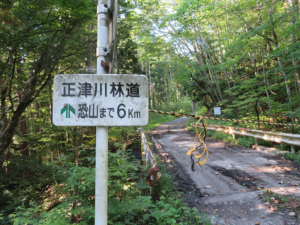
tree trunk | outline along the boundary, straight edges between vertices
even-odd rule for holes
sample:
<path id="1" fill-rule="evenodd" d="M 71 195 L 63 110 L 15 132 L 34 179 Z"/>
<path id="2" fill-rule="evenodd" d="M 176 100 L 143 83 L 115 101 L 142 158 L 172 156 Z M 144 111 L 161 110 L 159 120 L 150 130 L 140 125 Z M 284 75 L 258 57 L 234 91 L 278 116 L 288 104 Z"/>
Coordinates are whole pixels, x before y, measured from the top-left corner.
<path id="1" fill-rule="evenodd" d="M 257 123 L 258 121 L 257 125 L 257 129 L 260 130 L 260 121 L 258 107 L 258 101 L 260 100 L 256 100 L 255 106 L 255 110 L 257 115 Z M 256 137 L 255 139 L 255 145 L 256 149 L 258 149 L 259 141 Z"/>
<path id="2" fill-rule="evenodd" d="M 272 120 L 274 130 L 276 133 L 276 126 L 274 124 L 274 118 L 273 116 L 271 102 L 270 97 L 268 93 L 268 83 L 265 76 L 265 67 L 264 60 L 264 56 L 262 56 L 263 70 L 263 74 L 265 86 L 265 91 L 268 98 L 268 101 L 269 109 Z"/>
<path id="3" fill-rule="evenodd" d="M 291 106 L 292 100 L 291 91 L 289 86 L 288 84 L 288 80 L 289 80 L 287 75 L 284 70 L 281 62 L 281 58 L 279 57 L 278 56 L 277 60 L 279 67 L 283 77 L 284 77 L 284 81 L 288 98 L 288 100 Z M 272 32 L 274 40 L 276 50 L 279 46 L 278 45 L 278 38 L 274 29 L 275 28 L 272 28 Z M 272 15 L 268 6 L 266 2 L 266 0 L 264 0 L 265 4 L 266 4 L 267 8 L 268 15 L 272 25 L 273 25 L 273 20 Z M 293 123 L 295 121 L 295 117 L 293 115 L 291 118 Z M 291 112 L 293 111 L 292 105 L 290 108 Z M 292 130 L 293 132 L 293 129 Z"/>
<path id="4" fill-rule="evenodd" d="M 90 73 L 95 73 L 94 70 L 92 63 L 92 60 L 94 52 L 92 40 L 94 39 L 93 35 L 91 33 L 89 40 L 88 49 L 88 53 L 86 65 L 87 67 L 87 71 L 90 75 Z M 90 25 L 90 30 L 93 30 L 93 24 Z"/>
<path id="5" fill-rule="evenodd" d="M 217 102 L 216 101 L 213 94 L 212 94 L 210 89 L 205 86 L 200 84 L 197 79 L 194 78 L 192 74 L 191 73 L 191 78 L 193 79 L 200 89 L 202 89 L 206 90 L 206 93 L 210 96 L 214 106 L 215 105 L 216 105 Z"/>
<path id="6" fill-rule="evenodd" d="M 195 115 L 195 102 L 192 101 L 192 115 Z M 195 117 L 194 120 L 195 122 Z"/>
<path id="7" fill-rule="evenodd" d="M 216 32 L 219 42 L 219 52 L 220 58 L 220 60 L 222 64 L 224 60 L 223 59 L 223 55 L 221 45 L 221 39 L 219 30 L 215 15 L 214 11 L 213 10 L 214 19 L 216 28 Z M 232 88 L 231 87 L 227 71 L 225 70 L 227 69 L 224 69 L 224 73 L 226 78 L 227 84 L 228 89 Z"/>
<path id="8" fill-rule="evenodd" d="M 169 79 L 170 83 L 170 87 L 172 95 L 173 97 L 173 87 L 172 78 L 173 80 L 172 75 L 172 67 L 170 62 L 170 58 L 169 60 L 169 66 L 170 74 L 169 72 L 170 76 L 170 81 Z"/>
<path id="9" fill-rule="evenodd" d="M 292 62 L 294 69 L 293 67 L 294 72 L 295 82 L 295 90 L 297 95 L 300 96 L 300 85 L 299 74 L 299 70 L 295 69 L 296 65 L 295 59 L 293 59 Z M 290 12 L 292 15 L 294 10 L 295 12 L 295 0 L 288 0 Z M 296 22 L 296 18 L 293 16 L 292 16 L 290 21 L 290 25 L 293 26 L 294 26 L 295 22 Z M 295 38 L 294 33 L 291 33 L 291 42 L 292 44 L 295 43 Z M 292 127 L 292 133 L 294 133 L 294 127 Z"/>
<path id="10" fill-rule="evenodd" d="M 39 112 L 39 108 L 40 108 L 38 103 L 36 103 L 36 112 L 37 110 L 36 118 L 39 119 L 40 117 Z M 40 127 L 41 126 L 37 125 L 36 130 L 37 133 L 40 133 L 41 131 Z"/>
<path id="11" fill-rule="evenodd" d="M 73 130 L 73 146 L 75 153 L 75 158 L 76 166 L 80 165 L 79 164 L 79 148 L 77 147 L 81 146 L 79 134 L 78 136 L 78 127 L 74 127 Z"/>
<path id="12" fill-rule="evenodd" d="M 29 148 L 29 144 L 27 141 L 23 141 L 21 145 L 21 148 L 23 160 L 23 168 L 22 173 L 23 181 L 24 183 L 25 179 L 29 177 L 30 175 L 30 169 L 28 166 L 28 161 L 30 154 Z M 24 116 L 22 116 L 20 122 L 20 135 L 21 137 L 27 134 L 27 130 L 26 117 Z"/>
<path id="13" fill-rule="evenodd" d="M 150 106 L 153 111 L 153 90 L 151 78 L 150 62 L 150 56 L 149 58 L 149 79 L 150 93 Z"/>
<path id="14" fill-rule="evenodd" d="M 192 102 L 192 114 L 195 115 L 195 102 Z"/>

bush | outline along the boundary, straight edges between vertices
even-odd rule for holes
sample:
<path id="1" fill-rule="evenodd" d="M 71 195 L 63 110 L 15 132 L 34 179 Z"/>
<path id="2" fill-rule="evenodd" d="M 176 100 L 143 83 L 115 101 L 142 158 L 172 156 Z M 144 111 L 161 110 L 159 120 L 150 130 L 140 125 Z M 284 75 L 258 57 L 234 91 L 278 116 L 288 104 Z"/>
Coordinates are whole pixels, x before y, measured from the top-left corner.
<path id="1" fill-rule="evenodd" d="M 158 187 L 158 199 L 156 202 L 150 195 L 150 187 L 146 183 L 146 178 L 148 171 L 141 163 L 133 158 L 129 150 L 126 152 L 123 147 L 115 153 L 109 152 L 108 167 L 108 224 L 167 224 L 200 224 L 199 212 L 195 209 L 191 210 L 183 205 L 182 198 L 174 190 L 171 178 L 161 164 L 159 165 L 163 173 L 160 184 Z M 57 183 L 49 188 L 42 203 L 36 202 L 31 202 L 27 205 L 23 204 L 15 208 L 14 212 L 9 215 L 7 219 L 4 215 L 6 212 L 0 212 L 0 216 L 1 224 L 41 224 L 62 225 L 71 223 L 88 224 L 94 224 L 95 169 L 94 168 L 95 158 L 90 156 L 86 159 L 91 165 L 77 166 L 71 162 L 70 157 L 65 156 L 59 158 L 50 164 L 54 167 L 53 175 Z"/>
<path id="2" fill-rule="evenodd" d="M 176 111 L 178 113 L 191 113 L 192 109 L 192 102 L 190 98 L 191 97 L 187 97 L 183 96 L 181 101 L 177 102 L 167 102 L 164 104 L 156 108 L 157 110 L 164 111 Z"/>
<path id="3" fill-rule="evenodd" d="M 278 155 L 281 156 L 282 156 L 286 158 L 287 159 L 293 160 L 294 161 L 299 164 L 300 164 L 300 153 L 294 153 L 296 154 L 288 152 L 286 153 L 282 153 Z"/>

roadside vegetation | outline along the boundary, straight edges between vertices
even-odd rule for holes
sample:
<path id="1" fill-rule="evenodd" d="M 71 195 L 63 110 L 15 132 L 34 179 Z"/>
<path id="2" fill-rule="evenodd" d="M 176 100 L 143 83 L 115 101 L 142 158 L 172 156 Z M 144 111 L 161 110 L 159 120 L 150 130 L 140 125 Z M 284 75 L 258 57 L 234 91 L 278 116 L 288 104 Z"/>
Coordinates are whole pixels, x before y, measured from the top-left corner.
<path id="1" fill-rule="evenodd" d="M 213 131 L 207 130 L 206 133 L 207 137 L 210 137 L 216 140 L 219 140 L 234 144 L 234 145 L 238 145 L 242 146 L 246 148 L 250 148 L 251 146 L 255 144 L 254 138 L 239 136 L 236 135 L 235 140 L 232 136 L 232 135 L 220 132 Z M 208 124 L 220 125 L 225 126 L 242 127 L 244 126 L 238 126 L 241 124 L 238 124 L 231 122 L 224 121 L 210 120 L 207 119 L 206 122 Z M 194 127 L 190 124 L 198 122 L 194 118 L 190 118 L 185 124 L 184 126 L 191 132 L 196 132 Z M 207 112 L 207 108 L 205 107 L 201 107 L 200 110 L 196 111 L 196 115 L 203 115 Z M 260 144 L 269 146 L 273 143 L 270 142 L 260 140 Z"/>
<path id="2" fill-rule="evenodd" d="M 255 146 L 255 139 L 251 137 L 247 137 L 243 136 L 235 135 L 235 138 L 230 134 L 219 132 L 207 130 L 206 132 L 207 136 L 212 138 L 216 140 L 224 141 L 230 143 L 234 145 L 238 145 L 247 148 L 251 148 L 254 144 Z M 281 145 L 277 143 L 273 143 L 269 141 L 263 140 L 258 140 L 258 144 L 265 147 L 274 147 L 279 150 L 283 150 L 288 151 L 290 150 L 290 146 L 285 144 Z M 206 120 L 207 124 L 211 124 L 224 126 L 241 127 L 248 127 L 243 125 L 242 125 L 231 122 L 223 121 L 210 120 Z M 193 118 L 191 118 L 185 123 L 185 127 L 189 130 L 188 131 L 196 133 L 195 132 L 195 128 L 190 124 L 195 123 L 196 123 Z M 288 155 L 295 155 L 291 157 L 298 158 L 297 154 L 291 154 L 291 153 Z"/>
<path id="3" fill-rule="evenodd" d="M 196 104 L 196 114 L 203 115 L 206 110 L 211 113 L 214 106 L 221 106 L 223 117 L 236 119 L 265 120 L 291 124 L 290 129 L 266 125 L 259 127 L 263 129 L 299 134 L 300 130 L 291 125 L 299 123 L 300 113 L 300 58 L 299 54 L 300 32 L 299 1 L 242 0 L 204 1 L 192 0 L 160 1 L 154 0 L 124 1 L 118 0 L 118 26 L 117 39 L 114 43 L 117 47 L 117 59 L 113 74 L 145 74 L 149 80 L 149 108 L 165 111 L 192 113 L 192 102 Z M 52 124 L 53 90 L 53 77 L 58 74 L 74 74 L 95 73 L 97 38 L 97 0 L 5 0 L 0 2 L 0 178 L 0 224 L 61 224 L 72 223 L 91 224 L 93 220 L 95 145 L 95 127 L 57 127 Z M 149 195 L 149 188 L 144 182 L 147 170 L 130 156 L 130 143 L 139 141 L 137 127 L 115 127 L 109 129 L 109 191 L 109 222 L 117 224 L 145 224 L 188 223 L 197 219 L 196 212 L 185 208 L 177 194 L 162 182 L 161 191 L 155 199 Z M 241 137 L 233 139 L 230 135 L 208 131 L 207 136 L 248 147 L 254 144 L 254 139 Z M 150 113 L 149 125 L 144 128 L 146 132 L 158 125 L 174 119 L 170 116 Z M 207 121 L 224 125 L 256 128 L 255 124 L 234 124 L 225 122 Z M 264 146 L 274 146 L 269 142 L 259 141 Z M 186 123 L 189 128 L 192 119 Z M 299 157 L 295 155 L 286 157 Z"/>
<path id="4" fill-rule="evenodd" d="M 298 216 L 300 212 L 300 198 L 295 197 L 297 196 L 285 195 L 277 194 L 273 192 L 269 189 L 265 189 L 263 194 L 260 195 L 260 196 L 263 200 L 264 201 L 270 203 L 269 208 L 271 212 L 282 211 L 286 211 L 288 210 L 290 216 L 294 216 L 298 217 Z"/>
<path id="5" fill-rule="evenodd" d="M 251 148 L 255 143 L 255 139 L 250 137 L 235 135 L 235 139 L 231 134 L 207 130 L 206 132 L 207 136 L 212 138 L 216 140 L 220 140 L 236 145 L 242 146 L 246 148 Z M 237 122 L 223 121 L 206 119 L 206 123 L 208 124 L 224 126 L 238 127 L 254 129 L 257 129 L 257 123 L 250 124 L 252 123 L 239 123 Z M 280 144 L 269 141 L 259 139 L 258 144 L 265 147 L 274 147 L 280 150 L 285 150 L 289 151 L 291 146 L 284 144 L 280 145 Z M 194 127 L 190 124 L 198 122 L 194 118 L 190 118 L 184 125 L 190 132 L 196 132 Z M 198 110 L 194 113 L 199 116 L 207 114 L 207 108 L 198 104 Z M 263 130 L 272 130 L 272 125 L 264 125 Z M 298 154 L 287 154 L 288 156 L 294 158 L 299 158 Z M 221 118 L 228 118 L 227 114 L 220 116 L 216 116 L 216 118 L 220 117 Z M 265 117 L 264 120 L 269 120 L 270 118 Z M 285 131 L 289 132 L 289 129 L 285 129 Z"/>
<path id="6" fill-rule="evenodd" d="M 206 133 L 207 137 L 210 137 L 216 140 L 224 141 L 230 143 L 234 145 L 238 145 L 242 146 L 246 148 L 250 148 L 251 146 L 255 144 L 255 142 L 254 138 L 249 137 L 245 137 L 236 135 L 234 140 L 233 136 L 232 138 L 232 135 L 220 132 L 213 131 L 207 130 Z M 194 119 L 192 118 L 185 123 L 185 127 L 189 130 L 188 131 L 196 133 L 195 128 L 191 126 L 191 123 L 195 123 Z M 228 122 L 223 123 L 219 123 L 213 120 L 207 120 L 205 121 L 209 124 L 215 124 L 227 126 L 230 126 L 230 123 Z M 272 143 L 270 142 L 262 141 L 260 140 L 259 144 L 266 146 L 271 146 Z"/>
<path id="7" fill-rule="evenodd" d="M 71 223 L 86 224 L 94 224 L 95 165 L 94 129 L 90 129 L 83 138 L 84 140 L 81 146 L 74 148 L 72 142 L 64 142 L 64 146 L 60 146 L 60 155 L 52 156 L 51 150 L 40 159 L 35 157 L 28 158 L 25 165 L 21 163 L 16 156 L 12 159 L 17 163 L 9 162 L 5 176 L 0 177 L 6 182 L 1 182 L 0 224 L 67 224 Z M 132 155 L 129 143 L 135 142 L 140 143 L 139 131 L 134 127 L 114 127 L 109 129 L 109 178 L 108 182 L 109 186 L 108 213 L 109 224 L 210 224 L 209 220 L 200 215 L 199 209 L 191 209 L 186 207 L 180 193 L 174 189 L 172 180 L 158 158 L 157 162 L 163 175 L 154 195 L 150 195 L 150 186 L 145 182 L 149 169 Z M 149 113 L 149 124 L 143 129 L 147 131 L 163 123 L 173 120 L 173 116 Z M 181 103 L 171 104 L 169 109 L 165 108 L 162 110 L 190 110 L 191 99 L 185 98 Z M 43 147 L 38 142 L 35 147 L 43 152 Z M 45 149 L 49 148 L 49 144 L 45 144 Z M 70 140 L 75 138 L 69 134 Z M 14 163 L 14 168 L 10 167 Z"/>
<path id="8" fill-rule="evenodd" d="M 288 152 L 284 153 L 280 153 L 279 156 L 281 156 L 285 158 L 293 161 L 299 164 L 300 166 L 300 156 L 299 152 L 296 152 L 295 154 Z"/>
<path id="9" fill-rule="evenodd" d="M 183 96 L 180 101 L 176 102 L 167 102 L 166 104 L 156 107 L 155 110 L 157 110 L 167 112 L 176 111 L 177 113 L 181 112 L 186 113 L 191 113 L 192 109 L 192 103 L 191 98 Z M 145 132 L 147 132 L 157 126 L 164 123 L 171 121 L 175 119 L 173 116 L 165 114 L 153 113 L 149 113 L 149 121 L 150 123 L 144 128 Z M 198 103 L 197 106 L 195 107 L 198 107 Z"/>

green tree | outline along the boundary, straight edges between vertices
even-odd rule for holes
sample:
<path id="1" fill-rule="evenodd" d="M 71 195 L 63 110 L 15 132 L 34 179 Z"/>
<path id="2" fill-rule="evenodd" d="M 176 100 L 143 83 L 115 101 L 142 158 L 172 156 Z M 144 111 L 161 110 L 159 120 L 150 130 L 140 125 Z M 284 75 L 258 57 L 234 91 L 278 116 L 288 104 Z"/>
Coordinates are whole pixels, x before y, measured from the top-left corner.
<path id="1" fill-rule="evenodd" d="M 73 67 L 78 55 L 87 49 L 87 38 L 81 32 L 93 17 L 96 6 L 96 1 L 90 0 L 80 0 L 76 1 L 70 0 L 63 1 L 59 0 L 28 0 L 9 0 L 0 2 L 2 23 L 0 25 L 0 44 L 1 48 L 0 59 L 1 110 L 0 133 L 0 165 L 2 165 L 21 117 L 29 105 L 39 96 L 42 91 L 52 79 L 55 73 L 63 73 Z"/>

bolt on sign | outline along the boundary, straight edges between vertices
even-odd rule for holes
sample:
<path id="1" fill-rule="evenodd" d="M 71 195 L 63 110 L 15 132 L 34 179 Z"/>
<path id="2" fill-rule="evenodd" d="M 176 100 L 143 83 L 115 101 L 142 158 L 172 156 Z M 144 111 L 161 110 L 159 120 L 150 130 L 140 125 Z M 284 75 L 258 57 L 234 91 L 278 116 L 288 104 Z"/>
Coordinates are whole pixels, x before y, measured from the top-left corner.
<path id="1" fill-rule="evenodd" d="M 148 78 L 144 75 L 115 75 L 111 74 L 107 75 L 83 74 L 61 74 L 55 76 L 54 80 L 53 101 L 53 123 L 57 126 L 143 126 L 148 124 Z"/>

